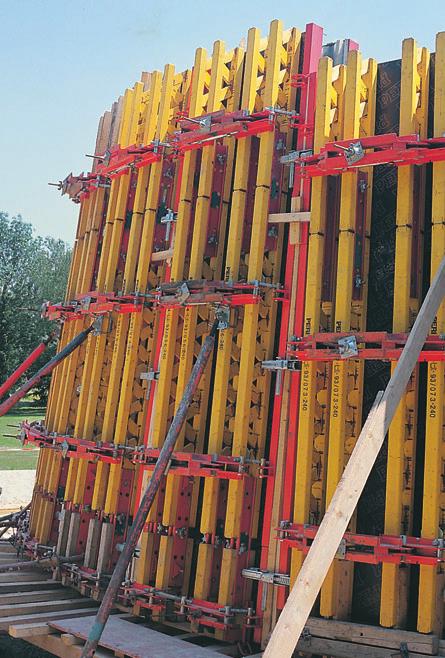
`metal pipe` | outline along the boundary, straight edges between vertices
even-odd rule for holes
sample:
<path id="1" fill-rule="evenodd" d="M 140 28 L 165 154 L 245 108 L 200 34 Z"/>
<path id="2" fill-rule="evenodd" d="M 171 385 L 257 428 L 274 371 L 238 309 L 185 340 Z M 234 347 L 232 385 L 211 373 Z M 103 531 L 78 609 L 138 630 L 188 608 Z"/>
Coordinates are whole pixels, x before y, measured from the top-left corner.
<path id="1" fill-rule="evenodd" d="M 54 331 L 40 343 L 23 362 L 5 381 L 0 387 L 0 400 L 5 395 L 21 376 L 40 356 L 44 352 L 54 336 Z"/>
<path id="2" fill-rule="evenodd" d="M 74 564 L 80 562 L 84 559 L 84 554 L 67 557 L 60 557 L 55 554 L 50 556 L 38 558 L 39 559 L 24 560 L 17 562 L 2 564 L 0 566 L 0 573 L 11 571 L 19 571 L 23 569 L 38 567 L 44 567 L 56 568 L 65 564 Z"/>
<path id="3" fill-rule="evenodd" d="M 84 342 L 88 335 L 94 329 L 94 323 L 79 334 L 59 352 L 37 372 L 34 376 L 29 379 L 14 393 L 0 405 L 0 417 L 4 415 L 38 383 L 42 378 L 50 373 L 57 365 L 74 351 L 78 346 Z"/>
<path id="4" fill-rule="evenodd" d="M 214 347 L 218 324 L 216 320 L 203 344 L 176 412 L 141 502 L 128 536 L 118 560 L 85 645 L 80 658 L 92 658 L 97 647 L 119 589 L 124 579 L 127 568 L 130 562 L 157 492 L 167 469 L 178 438 L 185 420 L 195 392 Z"/>

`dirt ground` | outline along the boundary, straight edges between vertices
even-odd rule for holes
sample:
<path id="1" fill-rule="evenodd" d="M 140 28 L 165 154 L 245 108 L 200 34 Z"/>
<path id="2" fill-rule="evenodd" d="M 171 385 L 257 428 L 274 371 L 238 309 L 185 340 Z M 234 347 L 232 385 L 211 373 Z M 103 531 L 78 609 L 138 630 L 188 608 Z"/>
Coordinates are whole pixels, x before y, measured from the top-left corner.
<path id="1" fill-rule="evenodd" d="M 17 510 L 21 507 L 27 505 L 31 500 L 35 477 L 35 470 L 0 470 L 0 486 L 1 490 L 0 497 L 0 515 L 8 512 Z"/>

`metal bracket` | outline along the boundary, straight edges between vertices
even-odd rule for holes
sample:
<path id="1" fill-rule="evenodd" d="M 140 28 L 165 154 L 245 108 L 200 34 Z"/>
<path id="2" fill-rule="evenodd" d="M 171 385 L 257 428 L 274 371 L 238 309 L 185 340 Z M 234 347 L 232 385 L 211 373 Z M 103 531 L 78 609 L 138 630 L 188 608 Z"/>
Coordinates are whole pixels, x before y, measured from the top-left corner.
<path id="1" fill-rule="evenodd" d="M 295 119 L 299 118 L 299 115 L 295 112 L 291 110 L 289 110 L 283 109 L 277 106 L 268 106 L 264 108 L 269 112 L 270 112 L 271 116 L 276 115 L 280 115 L 289 117 L 293 119 Z"/>
<path id="2" fill-rule="evenodd" d="M 61 443 L 62 455 L 65 460 L 69 449 L 69 445 L 67 441 L 65 440 Z"/>
<path id="3" fill-rule="evenodd" d="M 313 150 L 309 149 L 299 150 L 301 151 L 295 150 L 289 152 L 289 153 L 284 155 L 280 157 L 280 163 L 282 164 L 289 165 L 298 161 L 304 159 L 313 155 Z"/>
<path id="4" fill-rule="evenodd" d="M 82 298 L 80 304 L 81 309 L 85 311 L 86 311 L 89 309 L 91 302 L 91 296 L 85 296 L 83 297 Z"/>
<path id="5" fill-rule="evenodd" d="M 160 223 L 166 225 L 166 229 L 165 240 L 168 241 L 170 236 L 171 227 L 172 223 L 176 221 L 177 219 L 177 213 L 172 210 L 173 209 L 167 208 L 166 210 L 166 214 L 162 217 L 160 219 Z"/>
<path id="6" fill-rule="evenodd" d="M 171 147 L 171 144 L 167 142 L 163 142 L 158 139 L 154 139 L 156 140 L 152 140 L 151 144 L 153 145 L 153 151 L 154 153 L 158 153 L 160 149 L 160 147 L 164 147 L 168 148 Z"/>
<path id="7" fill-rule="evenodd" d="M 356 338 L 355 336 L 347 336 L 338 340 L 339 350 L 339 354 L 340 358 L 345 359 L 357 356 L 358 354 L 358 350 Z"/>
<path id="8" fill-rule="evenodd" d="M 215 308 L 215 316 L 218 321 L 217 330 L 223 330 L 227 329 L 230 325 L 229 323 L 230 319 L 230 308 L 227 306 L 221 305 Z"/>
<path id="9" fill-rule="evenodd" d="M 149 399 L 151 390 L 153 382 L 159 381 L 160 371 L 151 370 L 146 372 L 142 372 L 140 375 L 140 379 L 147 382 L 147 387 L 145 393 L 145 399 Z"/>
<path id="10" fill-rule="evenodd" d="M 257 569 L 259 568 L 250 567 L 242 570 L 242 576 L 247 579 L 256 580 L 265 583 L 274 585 L 290 586 L 290 577 L 288 574 L 284 574 L 265 570 Z"/>
<path id="11" fill-rule="evenodd" d="M 205 129 L 210 130 L 212 122 L 212 117 L 210 115 L 200 118 L 194 118 L 184 117 L 183 121 L 185 121 L 193 123 L 200 126 Z"/>
<path id="12" fill-rule="evenodd" d="M 261 362 L 261 367 L 266 370 L 279 371 L 286 370 L 293 371 L 297 371 L 301 369 L 301 362 L 297 360 L 285 359 L 275 359 L 273 360 L 267 360 Z"/>
<path id="13" fill-rule="evenodd" d="M 398 652 L 391 654 L 391 657 L 409 658 L 410 654 L 407 643 L 403 641 L 400 645 L 400 649 Z"/>
<path id="14" fill-rule="evenodd" d="M 184 304 L 186 300 L 190 297 L 190 291 L 186 282 L 185 282 L 181 284 L 176 293 L 176 297 L 178 301 L 180 304 Z"/>
<path id="15" fill-rule="evenodd" d="M 335 144 L 336 148 L 337 148 L 343 151 L 347 164 L 350 165 L 354 164 L 359 161 L 364 157 L 365 153 L 360 141 L 351 143 L 348 147 L 342 146 L 344 145 Z"/>
<path id="16" fill-rule="evenodd" d="M 147 372 L 143 372 L 139 375 L 141 380 L 152 381 L 157 381 L 159 378 L 160 373 L 161 372 L 152 370 Z"/>
<path id="17" fill-rule="evenodd" d="M 104 315 L 100 315 L 95 318 L 95 319 L 93 323 L 93 332 L 92 332 L 94 336 L 98 336 L 101 335 L 104 318 Z"/>
<path id="18" fill-rule="evenodd" d="M 310 644 L 312 637 L 310 630 L 306 627 L 304 627 L 301 635 L 301 639 L 305 642 L 309 644 Z"/>
<path id="19" fill-rule="evenodd" d="M 283 371 L 296 371 L 301 370 L 301 362 L 297 360 L 283 359 L 277 359 L 273 360 L 262 361 L 261 365 L 263 369 L 268 370 L 276 371 L 275 391 L 275 395 L 279 395 L 281 391 L 282 382 L 283 378 Z"/>
<path id="20" fill-rule="evenodd" d="M 335 557 L 340 559 L 344 559 L 346 555 L 346 542 L 344 538 L 343 538 L 340 543 L 337 550 Z"/>

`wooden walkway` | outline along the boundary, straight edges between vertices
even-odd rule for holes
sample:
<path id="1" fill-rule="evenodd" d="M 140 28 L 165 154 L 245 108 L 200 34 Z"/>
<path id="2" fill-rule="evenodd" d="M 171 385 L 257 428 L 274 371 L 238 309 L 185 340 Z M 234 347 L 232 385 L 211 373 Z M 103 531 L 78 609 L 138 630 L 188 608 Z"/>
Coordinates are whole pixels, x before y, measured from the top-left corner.
<path id="1" fill-rule="evenodd" d="M 29 567 L 0 574 L 0 634 L 9 633 L 12 637 L 25 640 L 55 655 L 64 658 L 79 658 L 98 606 L 97 602 L 82 596 L 76 591 L 52 579 L 51 574 L 30 563 Z M 98 650 L 96 654 L 97 658 L 125 657 L 130 658 L 208 658 L 220 656 L 222 651 L 232 649 L 226 645 L 215 645 L 211 648 L 200 647 L 193 642 L 199 641 L 197 634 L 183 633 L 177 637 L 148 628 L 140 623 L 131 623 L 129 614 L 115 614 L 109 619 Z M 0 565 L 16 561 L 15 549 L 6 542 L 0 542 Z"/>

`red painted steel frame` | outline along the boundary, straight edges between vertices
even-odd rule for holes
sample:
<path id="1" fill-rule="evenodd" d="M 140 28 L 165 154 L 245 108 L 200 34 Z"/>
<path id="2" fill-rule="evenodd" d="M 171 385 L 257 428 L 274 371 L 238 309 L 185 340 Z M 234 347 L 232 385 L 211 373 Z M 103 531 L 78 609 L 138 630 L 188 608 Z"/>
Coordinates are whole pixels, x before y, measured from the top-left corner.
<path id="1" fill-rule="evenodd" d="M 270 109 L 250 114 L 240 111 L 231 113 L 217 112 L 201 116 L 195 119 L 187 118 L 180 120 L 181 130 L 176 133 L 168 144 L 155 141 L 148 145 L 133 145 L 123 148 L 117 146 L 97 159 L 101 161 L 97 166 L 94 173 L 77 176 L 69 175 L 58 185 L 63 194 L 68 193 L 73 200 L 77 203 L 87 196 L 100 185 L 108 185 L 110 180 L 126 174 L 130 171 L 144 167 L 160 160 L 163 156 L 172 159 L 180 157 L 187 151 L 200 149 L 226 137 L 243 138 L 274 130 L 275 126 L 275 111 Z M 291 118 L 298 119 L 297 115 Z"/>
<path id="2" fill-rule="evenodd" d="M 141 312 L 145 306 L 157 306 L 165 308 L 183 308 L 188 306 L 206 304 L 221 304 L 229 306 L 238 306 L 248 304 L 255 304 L 259 302 L 262 285 L 252 284 L 241 282 L 233 283 L 203 280 L 198 282 L 194 281 L 175 282 L 176 290 L 184 282 L 189 289 L 191 295 L 182 303 L 175 294 L 163 294 L 162 285 L 151 292 L 146 294 L 135 293 L 126 295 L 118 295 L 114 293 L 103 293 L 92 291 L 81 295 L 71 302 L 52 304 L 47 305 L 42 315 L 51 320 L 61 319 L 65 321 L 71 321 L 80 319 L 86 315 L 102 315 L 113 312 L 118 313 L 136 313 Z M 278 288 L 275 294 L 279 295 L 282 291 Z"/>
<path id="3" fill-rule="evenodd" d="M 369 564 L 389 563 L 400 564 L 417 564 L 434 566 L 445 562 L 445 543 L 443 539 L 420 538 L 404 535 L 399 536 L 383 535 L 378 536 L 349 533 L 344 534 L 343 542 L 339 550 L 338 557 L 344 560 Z M 314 525 L 294 524 L 283 523 L 278 532 L 279 539 L 281 543 L 307 554 L 318 530 L 318 526 Z"/>
<path id="4" fill-rule="evenodd" d="M 296 170 L 300 170 L 301 175 L 310 177 L 336 175 L 359 168 L 387 164 L 393 164 L 397 166 L 418 165 L 445 160 L 445 138 L 432 138 L 420 140 L 417 135 L 397 136 L 395 132 L 353 140 L 346 140 L 328 143 L 318 154 L 303 156 L 296 161 Z M 359 142 L 364 152 L 362 157 L 353 163 L 348 163 L 343 150 Z"/>
<path id="5" fill-rule="evenodd" d="M 398 360 L 408 337 L 408 333 L 391 334 L 386 332 L 376 331 L 374 332 L 364 332 L 356 333 L 352 332 L 324 333 L 319 333 L 289 342 L 287 356 L 303 361 L 330 361 L 342 359 L 339 349 L 338 340 L 347 337 L 355 337 L 357 344 L 358 354 L 351 357 L 355 359 L 374 360 Z M 440 362 L 445 361 L 445 338 L 438 335 L 429 335 L 426 340 L 418 359 L 419 363 L 433 361 Z"/>
<path id="6" fill-rule="evenodd" d="M 248 640 L 247 633 L 255 627 L 257 619 L 252 608 L 240 609 L 222 605 L 215 602 L 183 596 L 177 596 L 143 584 L 134 582 L 128 587 L 122 589 L 120 596 L 121 601 L 129 600 L 142 608 L 150 610 L 154 616 L 165 613 L 168 605 L 170 613 L 172 604 L 176 614 L 182 619 L 186 619 L 194 625 L 225 631 L 229 635 L 225 636 L 230 640 L 230 633 L 233 632 L 233 639 L 239 640 L 239 631 L 242 630 L 243 642 Z"/>
<path id="7" fill-rule="evenodd" d="M 41 426 L 24 422 L 21 426 L 21 438 L 24 444 L 31 444 L 62 451 L 65 457 L 74 457 L 95 462 L 100 461 L 111 464 L 121 464 L 125 459 L 141 466 L 141 471 L 154 469 L 160 450 L 143 446 L 132 447 L 119 444 L 105 443 L 81 439 L 65 435 L 57 435 L 53 433 L 48 433 Z M 175 475 L 187 477 L 213 477 L 221 479 L 243 479 L 254 476 L 261 479 L 270 476 L 271 472 L 269 463 L 265 460 L 251 460 L 235 456 L 215 455 L 175 451 L 172 456 L 169 471 Z M 252 469 L 257 470 L 254 475 Z"/>
<path id="8" fill-rule="evenodd" d="M 312 146 L 315 108 L 316 82 L 316 73 L 322 52 L 323 28 L 311 23 L 306 26 L 304 38 L 304 51 L 301 75 L 297 74 L 294 84 L 300 90 L 299 121 L 295 126 L 297 134 L 296 148 L 301 151 Z M 284 357 L 290 333 L 298 335 L 302 333 L 304 308 L 304 294 L 306 277 L 308 234 L 308 226 L 305 222 L 300 229 L 300 244 L 296 245 L 288 244 L 286 253 L 285 290 L 290 291 L 294 277 L 297 277 L 297 293 L 295 317 L 290 318 L 290 307 L 288 302 L 282 304 L 282 312 L 278 353 Z M 282 494 L 282 515 L 290 517 L 293 494 L 293 487 L 296 453 L 296 438 L 298 419 L 298 407 L 300 374 L 297 372 L 290 381 L 289 410 L 284 481 L 284 488 Z M 271 530 L 271 523 L 275 484 L 275 480 L 272 476 L 267 483 L 264 507 L 260 567 L 266 569 Z M 269 456 L 272 473 L 275 469 L 278 449 L 283 392 L 281 387 L 275 393 L 272 416 L 272 421 Z M 299 211 L 310 210 L 310 180 L 300 176 L 297 169 L 291 197 L 300 199 Z M 288 569 L 288 552 L 280 551 L 280 569 Z M 261 610 L 261 603 L 263 595 L 263 583 L 258 584 L 257 610 Z M 296 250 L 298 254 L 298 271 L 294 271 Z M 258 631 L 255 640 L 261 641 Z"/>

